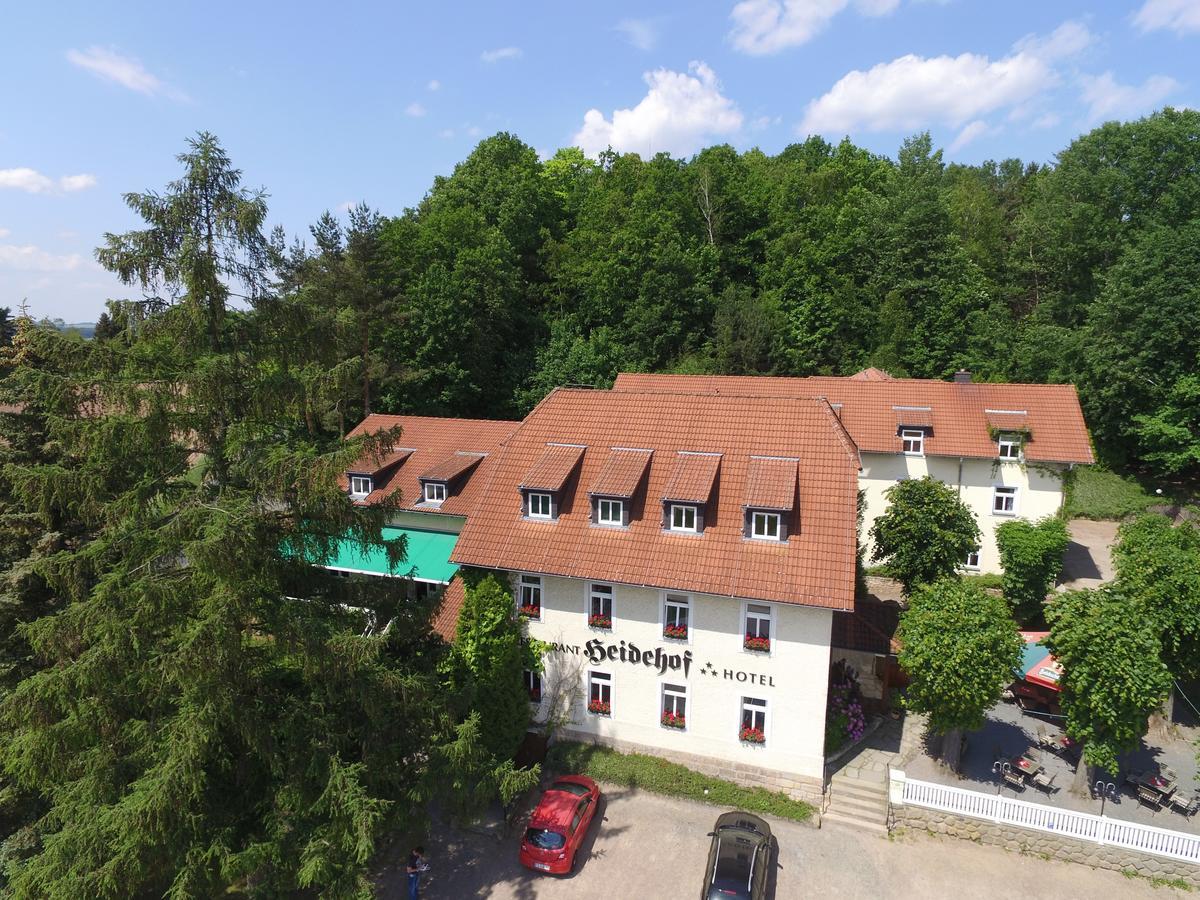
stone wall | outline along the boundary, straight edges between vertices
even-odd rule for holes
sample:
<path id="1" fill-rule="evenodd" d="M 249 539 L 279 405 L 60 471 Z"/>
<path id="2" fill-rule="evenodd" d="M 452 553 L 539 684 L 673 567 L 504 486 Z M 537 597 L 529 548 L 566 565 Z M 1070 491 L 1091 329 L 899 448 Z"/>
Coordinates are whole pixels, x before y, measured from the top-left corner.
<path id="1" fill-rule="evenodd" d="M 1062 860 L 1124 872 L 1134 872 L 1147 878 L 1180 879 L 1194 887 L 1200 887 L 1200 868 L 1184 862 L 1010 825 L 996 823 L 917 806 L 891 804 L 889 824 L 890 828 L 904 828 L 953 836 L 1045 858 Z"/>
<path id="2" fill-rule="evenodd" d="M 747 764 L 655 747 L 568 729 L 559 732 L 557 739 L 600 744 L 622 753 L 638 753 L 665 759 L 706 775 L 749 787 L 761 787 L 775 791 L 781 791 L 796 799 L 811 803 L 820 810 L 823 797 L 822 784 L 820 780 L 793 773 L 781 772 Z M 812 822 L 816 823 L 820 817 L 814 816 Z"/>

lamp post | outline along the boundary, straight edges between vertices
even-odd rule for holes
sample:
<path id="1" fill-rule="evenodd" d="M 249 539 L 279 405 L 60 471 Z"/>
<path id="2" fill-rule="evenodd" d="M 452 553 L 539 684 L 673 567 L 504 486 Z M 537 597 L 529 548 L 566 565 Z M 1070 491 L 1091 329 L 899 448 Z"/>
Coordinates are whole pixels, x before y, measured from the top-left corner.
<path id="1" fill-rule="evenodd" d="M 1105 782 L 1102 780 L 1096 780 L 1094 787 L 1095 794 L 1098 794 L 1101 800 L 1101 808 L 1100 815 L 1103 816 L 1105 807 L 1106 799 L 1110 797 L 1116 800 L 1116 784 L 1112 782 Z"/>
<path id="2" fill-rule="evenodd" d="M 1001 793 L 1005 781 L 1004 775 L 1011 772 L 1011 764 L 1006 761 L 996 761 L 993 766 L 993 772 L 997 774 L 998 780 L 997 794 Z"/>

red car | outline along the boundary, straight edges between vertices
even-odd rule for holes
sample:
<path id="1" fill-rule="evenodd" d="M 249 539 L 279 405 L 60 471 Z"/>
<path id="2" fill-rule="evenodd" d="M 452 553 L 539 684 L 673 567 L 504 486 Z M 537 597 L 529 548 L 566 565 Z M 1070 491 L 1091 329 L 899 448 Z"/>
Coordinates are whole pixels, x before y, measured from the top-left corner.
<path id="1" fill-rule="evenodd" d="M 545 792 L 532 815 L 520 847 L 519 862 L 528 868 L 553 874 L 566 874 L 573 869 L 577 852 L 585 837 L 602 795 L 595 781 L 585 776 L 567 775 L 558 777 Z"/>

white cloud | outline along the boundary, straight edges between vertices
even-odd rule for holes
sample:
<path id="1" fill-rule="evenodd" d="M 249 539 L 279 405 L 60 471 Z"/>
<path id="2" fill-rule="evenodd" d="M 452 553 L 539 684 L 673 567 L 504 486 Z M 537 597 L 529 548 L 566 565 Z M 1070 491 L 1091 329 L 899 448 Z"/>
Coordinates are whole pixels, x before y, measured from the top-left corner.
<path id="1" fill-rule="evenodd" d="M 973 120 L 962 128 L 948 148 L 948 152 L 953 153 L 969 144 L 978 138 L 987 134 L 993 130 L 983 120 Z"/>
<path id="2" fill-rule="evenodd" d="M 1050 112 L 1040 116 L 1032 123 L 1032 127 L 1039 129 L 1051 128 L 1057 125 L 1061 122 L 1061 118 L 1057 113 Z"/>
<path id="3" fill-rule="evenodd" d="M 150 96 L 162 95 L 174 100 L 187 100 L 186 95 L 173 88 L 145 69 L 138 59 L 121 55 L 113 49 L 93 46 L 84 51 L 70 49 L 66 55 L 70 62 L 100 78 L 120 85 L 128 89 Z"/>
<path id="4" fill-rule="evenodd" d="M 11 230 L 7 228 L 0 227 L 0 239 L 6 238 L 11 234 Z"/>
<path id="5" fill-rule="evenodd" d="M 0 267 L 24 271 L 54 272 L 59 271 L 70 271 L 78 268 L 86 262 L 85 258 L 79 254 L 59 255 L 52 254 L 33 245 L 20 245 L 0 244 Z"/>
<path id="6" fill-rule="evenodd" d="M 617 151 L 651 154 L 664 151 L 680 156 L 688 155 L 697 150 L 709 137 L 733 135 L 742 128 L 743 115 L 732 100 L 722 95 L 715 73 L 705 63 L 693 61 L 689 65 L 689 74 L 660 69 L 643 74 L 649 89 L 645 97 L 633 109 L 616 109 L 609 121 L 599 109 L 589 109 L 583 123 L 572 142 L 594 157 L 611 145 Z"/>
<path id="7" fill-rule="evenodd" d="M 437 91 L 441 88 L 441 83 L 437 79 L 433 79 L 428 82 L 426 86 L 428 91 L 433 92 Z"/>
<path id="8" fill-rule="evenodd" d="M 473 125 L 469 125 L 464 128 L 466 134 L 470 137 L 477 137 L 482 134 L 482 130 L 479 126 Z"/>
<path id="9" fill-rule="evenodd" d="M 1110 71 L 1098 76 L 1085 76 L 1081 78 L 1083 102 L 1088 105 L 1088 120 L 1093 121 L 1131 116 L 1149 112 L 1170 94 L 1179 88 L 1179 83 L 1167 76 L 1157 75 L 1147 78 L 1140 86 L 1119 84 Z"/>
<path id="10" fill-rule="evenodd" d="M 450 139 L 454 137 L 455 133 L 454 129 L 446 128 L 438 132 L 438 137 L 445 139 Z"/>
<path id="11" fill-rule="evenodd" d="M 994 60 L 980 54 L 964 53 L 958 56 L 923 57 L 911 53 L 867 70 L 853 70 L 841 78 L 827 93 L 808 104 L 798 132 L 841 135 L 857 129 L 867 131 L 912 130 L 939 124 L 959 128 L 1000 110 L 1009 110 L 1010 117 L 1021 118 L 1028 112 L 1021 107 L 1062 81 L 1053 63 L 1079 54 L 1094 42 L 1094 35 L 1080 22 L 1067 21 L 1046 36 L 1028 35 L 1016 43 L 1010 55 Z"/>
<path id="12" fill-rule="evenodd" d="M 483 62 L 488 63 L 494 63 L 500 61 L 519 58 L 523 55 L 523 51 L 519 47 L 509 46 L 482 52 L 480 57 Z"/>
<path id="13" fill-rule="evenodd" d="M 1143 33 L 1166 28 L 1180 34 L 1184 34 L 1200 32 L 1200 3 L 1195 0 L 1147 0 L 1134 16 L 1134 23 Z"/>
<path id="14" fill-rule="evenodd" d="M 427 111 L 425 107 L 420 102 L 411 102 L 405 109 L 405 114 L 411 117 L 422 117 L 426 115 Z"/>
<path id="15" fill-rule="evenodd" d="M 646 51 L 653 49 L 656 45 L 658 40 L 658 30 L 654 20 L 626 18 L 620 21 L 616 26 L 616 30 L 623 33 L 628 43 L 638 49 Z"/>
<path id="16" fill-rule="evenodd" d="M 6 188 L 20 190 L 30 193 L 63 193 L 79 191 L 92 187 L 96 184 L 96 177 L 90 174 L 66 175 L 56 180 L 29 167 L 20 167 L 9 169 L 0 169 L 0 189 Z"/>
<path id="17" fill-rule="evenodd" d="M 728 36 L 736 49 L 754 55 L 772 54 L 789 47 L 804 44 L 825 28 L 830 21 L 849 6 L 853 5 L 860 14 L 873 17 L 892 13 L 899 5 L 901 0 L 801 0 L 742 0 L 733 9 L 730 16 L 735 25 Z"/>

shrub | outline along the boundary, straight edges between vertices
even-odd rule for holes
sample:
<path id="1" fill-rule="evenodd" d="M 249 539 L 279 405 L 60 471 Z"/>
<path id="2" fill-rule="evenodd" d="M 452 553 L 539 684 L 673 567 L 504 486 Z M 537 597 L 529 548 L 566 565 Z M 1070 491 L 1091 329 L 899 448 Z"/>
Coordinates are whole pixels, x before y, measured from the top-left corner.
<path id="1" fill-rule="evenodd" d="M 863 709 L 861 691 L 856 671 L 844 660 L 838 660 L 831 668 L 827 706 L 825 737 L 825 753 L 829 754 L 841 748 L 845 743 L 860 740 L 865 730 L 865 715 Z"/>
<path id="2" fill-rule="evenodd" d="M 815 808 L 780 792 L 769 791 L 760 787 L 750 788 L 701 774 L 676 763 L 643 754 L 623 754 L 609 748 L 594 744 L 560 741 L 551 746 L 545 766 L 548 771 L 564 774 L 571 773 L 587 775 L 595 780 L 624 787 L 636 787 L 656 793 L 803 822 L 811 818 Z"/>
<path id="3" fill-rule="evenodd" d="M 1144 512 L 1148 507 L 1161 500 L 1145 490 L 1133 479 L 1119 475 L 1097 466 L 1087 466 L 1075 470 L 1067 483 L 1067 496 L 1064 513 L 1066 518 L 1082 518 L 1102 520 L 1118 520 L 1137 513 Z"/>
<path id="4" fill-rule="evenodd" d="M 1042 603 L 1061 570 L 1063 557 L 1069 538 L 1065 522 L 1057 518 L 1047 518 L 1035 524 L 1022 520 L 1005 521 L 995 532 L 1003 570 L 1002 590 L 1019 624 L 1023 626 L 1040 623 L 1043 617 Z"/>
<path id="5" fill-rule="evenodd" d="M 980 531 L 974 515 L 952 488 L 927 476 L 900 482 L 887 490 L 888 508 L 875 521 L 870 531 L 874 546 L 872 560 L 876 562 L 886 561 L 895 578 L 901 582 L 906 595 L 911 594 L 915 588 L 955 574 L 969 553 L 979 547 Z"/>

